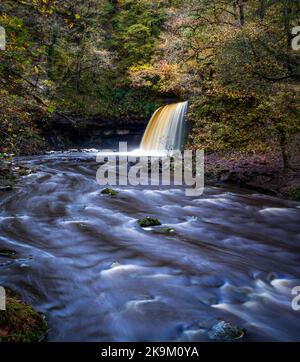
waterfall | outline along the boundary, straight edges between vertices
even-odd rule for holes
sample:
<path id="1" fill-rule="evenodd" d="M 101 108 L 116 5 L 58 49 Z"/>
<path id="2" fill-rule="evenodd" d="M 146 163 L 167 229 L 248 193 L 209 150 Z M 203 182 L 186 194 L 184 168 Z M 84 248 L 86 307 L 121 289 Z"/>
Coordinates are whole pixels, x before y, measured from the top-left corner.
<path id="1" fill-rule="evenodd" d="M 184 141 L 185 131 L 184 117 L 188 107 L 188 101 L 167 105 L 161 107 L 155 111 L 145 131 L 139 148 L 144 151 L 166 151 L 181 150 Z"/>

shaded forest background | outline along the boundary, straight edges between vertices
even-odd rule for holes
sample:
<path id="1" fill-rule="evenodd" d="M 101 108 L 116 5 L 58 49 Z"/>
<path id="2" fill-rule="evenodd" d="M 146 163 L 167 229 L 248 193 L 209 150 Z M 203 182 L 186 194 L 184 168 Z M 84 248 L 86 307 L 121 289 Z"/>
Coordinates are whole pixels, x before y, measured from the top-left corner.
<path id="1" fill-rule="evenodd" d="M 93 117 L 100 121 L 109 119 L 113 128 L 114 120 L 147 119 L 158 106 L 169 100 L 190 100 L 189 122 L 193 125 L 188 147 L 203 148 L 208 152 L 237 152 L 241 154 L 261 154 L 280 153 L 285 170 L 295 167 L 293 161 L 299 151 L 300 113 L 299 104 L 300 52 L 292 49 L 292 28 L 300 23 L 300 2 L 296 0 L 171 0 L 167 1 L 153 0 L 0 0 L 0 25 L 6 29 L 7 37 L 6 51 L 0 51 L 0 110 L 1 156 L 11 153 L 34 154 L 47 147 L 41 132 L 53 117 L 59 116 L 70 120 L 75 116 L 84 118 Z"/>

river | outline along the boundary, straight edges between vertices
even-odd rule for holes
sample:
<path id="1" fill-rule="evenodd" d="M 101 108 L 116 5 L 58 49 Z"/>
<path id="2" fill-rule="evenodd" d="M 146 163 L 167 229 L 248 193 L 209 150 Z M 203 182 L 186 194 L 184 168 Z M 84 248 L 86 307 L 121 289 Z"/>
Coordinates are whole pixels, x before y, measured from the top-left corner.
<path id="1" fill-rule="evenodd" d="M 207 331 L 221 319 L 247 329 L 246 341 L 300 341 L 300 312 L 292 309 L 292 288 L 300 284 L 300 203 L 280 199 L 237 188 L 223 187 L 206 187 L 203 196 L 187 197 L 181 187 L 166 188 L 121 186 L 116 188 L 120 193 L 115 197 L 102 196 L 95 179 L 97 167 L 94 155 L 90 153 L 56 153 L 48 155 L 22 158 L 18 162 L 37 168 L 37 172 L 22 178 L 14 190 L 0 194 L 0 248 L 17 250 L 17 259 L 0 258 L 0 284 L 11 288 L 45 315 L 49 323 L 48 341 L 208 341 Z M 175 232 L 165 235 L 141 228 L 135 221 L 145 216 L 157 217 L 163 224 L 174 228 Z"/>

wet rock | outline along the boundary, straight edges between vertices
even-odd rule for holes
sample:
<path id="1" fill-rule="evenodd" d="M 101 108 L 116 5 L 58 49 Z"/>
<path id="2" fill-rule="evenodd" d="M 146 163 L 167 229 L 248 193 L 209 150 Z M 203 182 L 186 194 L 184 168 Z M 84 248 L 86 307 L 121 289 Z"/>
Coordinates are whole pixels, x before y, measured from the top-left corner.
<path id="1" fill-rule="evenodd" d="M 18 173 L 19 176 L 27 176 L 32 173 L 34 173 L 32 172 L 34 171 L 29 168 L 25 166 L 20 166 L 17 173 Z"/>
<path id="2" fill-rule="evenodd" d="M 47 333 L 47 323 L 44 317 L 27 304 L 23 302 L 16 297 L 9 291 L 7 291 L 6 306 L 6 310 L 0 312 L 0 342 L 39 342 L 43 340 Z"/>
<path id="3" fill-rule="evenodd" d="M 221 321 L 216 324 L 208 331 L 208 335 L 209 339 L 217 341 L 231 342 L 243 338 L 246 332 L 247 331 L 243 328 L 232 326 L 232 324 L 228 322 L 222 321 Z"/>
<path id="4" fill-rule="evenodd" d="M 189 222 L 194 222 L 198 221 L 198 217 L 196 216 L 188 216 L 184 219 Z"/>
<path id="5" fill-rule="evenodd" d="M 5 161 L 0 159 L 0 191 L 12 191 L 14 188 L 18 180 L 21 176 L 26 176 L 34 172 L 34 171 L 28 168 L 27 166 L 23 165 L 15 165 L 11 162 Z"/>
<path id="6" fill-rule="evenodd" d="M 13 173 L 11 164 L 4 164 L 4 166 L 0 159 L 0 191 L 11 191 L 15 185 L 16 181 L 16 177 L 15 173 Z"/>
<path id="7" fill-rule="evenodd" d="M 272 272 L 267 275 L 267 279 L 270 283 L 271 282 L 279 277 L 274 273 Z"/>
<path id="8" fill-rule="evenodd" d="M 0 186 L 0 191 L 12 191 L 13 189 L 13 187 L 11 186 Z"/>
<path id="9" fill-rule="evenodd" d="M 288 198 L 292 199 L 290 200 L 300 201 L 300 185 L 299 187 L 291 188 L 288 190 L 287 194 Z"/>
<path id="10" fill-rule="evenodd" d="M 122 265 L 118 262 L 116 261 L 112 263 L 110 267 L 113 268 L 120 266 Z"/>
<path id="11" fill-rule="evenodd" d="M 110 188 L 106 188 L 102 190 L 101 193 L 102 195 L 115 196 L 119 193 L 115 190 Z"/>
<path id="12" fill-rule="evenodd" d="M 157 226 L 161 225 L 161 222 L 156 218 L 149 217 L 145 217 L 145 218 L 140 219 L 137 221 L 140 226 L 142 227 L 146 227 Z"/>
<path id="13" fill-rule="evenodd" d="M 16 251 L 14 250 L 4 249 L 0 249 L 0 257 L 15 258 L 16 254 Z"/>
<path id="14" fill-rule="evenodd" d="M 163 227 L 162 227 L 154 229 L 153 232 L 160 234 L 173 234 L 175 233 L 175 229 L 167 226 Z"/>

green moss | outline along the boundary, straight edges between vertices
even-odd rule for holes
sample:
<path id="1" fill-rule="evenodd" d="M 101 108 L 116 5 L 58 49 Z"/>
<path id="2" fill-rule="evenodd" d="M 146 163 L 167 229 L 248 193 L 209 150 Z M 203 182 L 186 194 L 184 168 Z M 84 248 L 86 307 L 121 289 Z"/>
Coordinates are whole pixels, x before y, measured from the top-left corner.
<path id="1" fill-rule="evenodd" d="M 145 217 L 145 218 L 140 219 L 137 221 L 140 226 L 143 227 L 148 227 L 161 225 L 160 221 L 156 218 L 149 217 Z"/>
<path id="2" fill-rule="evenodd" d="M 30 306 L 24 303 L 15 297 L 8 294 L 6 301 L 6 311 L 0 311 L 0 341 L 5 342 L 38 342 L 45 338 L 47 331 L 47 324 L 43 316 L 38 313 Z"/>
<path id="3" fill-rule="evenodd" d="M 289 190 L 287 194 L 289 198 L 296 201 L 300 201 L 300 187 L 295 187 L 297 188 L 293 188 Z"/>
<path id="4" fill-rule="evenodd" d="M 101 193 L 101 194 L 105 195 L 114 196 L 115 196 L 119 193 L 115 190 L 110 188 L 106 188 L 102 190 Z"/>

